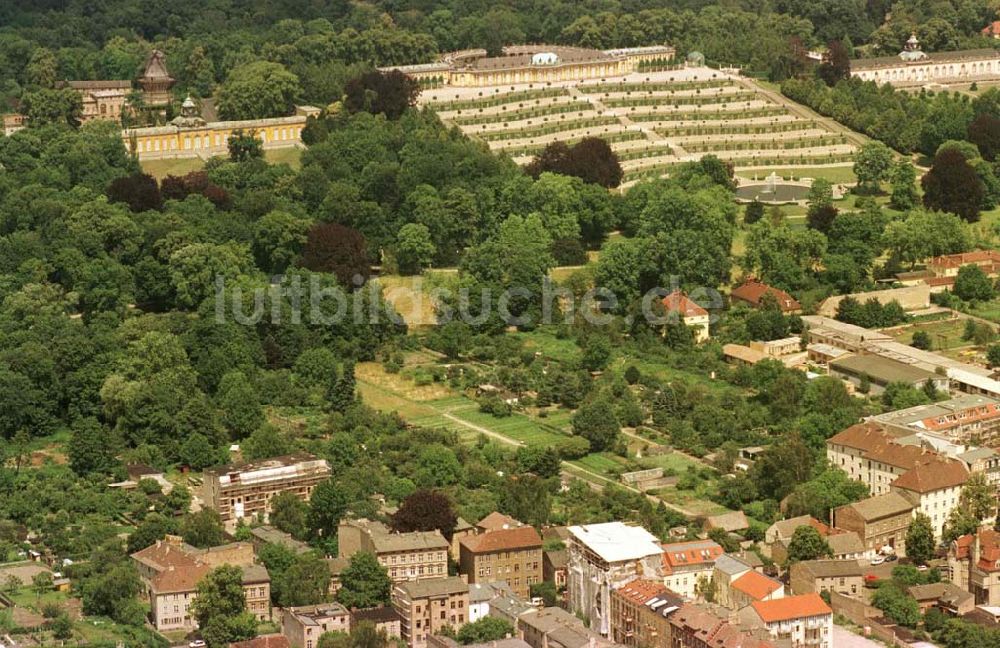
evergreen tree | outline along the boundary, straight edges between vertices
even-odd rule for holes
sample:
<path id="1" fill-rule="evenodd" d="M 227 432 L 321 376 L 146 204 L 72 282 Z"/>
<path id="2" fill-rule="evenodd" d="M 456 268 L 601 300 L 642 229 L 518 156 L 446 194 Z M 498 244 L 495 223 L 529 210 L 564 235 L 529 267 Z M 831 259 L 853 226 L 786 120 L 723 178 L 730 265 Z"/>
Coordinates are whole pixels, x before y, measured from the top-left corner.
<path id="1" fill-rule="evenodd" d="M 347 411 L 356 399 L 356 389 L 355 366 L 353 362 L 349 361 L 344 363 L 341 373 L 339 377 L 334 376 L 331 380 L 328 396 L 331 410 L 342 413 Z"/>

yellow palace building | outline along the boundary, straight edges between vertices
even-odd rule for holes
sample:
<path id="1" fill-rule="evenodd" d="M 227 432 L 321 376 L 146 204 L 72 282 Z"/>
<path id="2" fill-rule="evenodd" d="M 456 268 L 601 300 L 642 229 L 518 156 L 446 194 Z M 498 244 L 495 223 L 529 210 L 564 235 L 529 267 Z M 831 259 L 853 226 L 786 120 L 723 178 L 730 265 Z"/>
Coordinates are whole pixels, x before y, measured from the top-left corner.
<path id="1" fill-rule="evenodd" d="M 193 100 L 189 97 L 182 105 L 181 115 L 164 126 L 143 127 L 122 130 L 127 148 L 141 160 L 172 158 L 208 157 L 228 153 L 228 138 L 236 131 L 252 132 L 261 139 L 265 149 L 282 148 L 300 146 L 301 133 L 308 117 L 319 115 L 320 109 L 309 106 L 297 107 L 294 115 L 283 117 L 255 120 L 207 122 L 201 118 Z"/>
<path id="2" fill-rule="evenodd" d="M 662 45 L 606 50 L 547 45 L 513 45 L 504 47 L 500 56 L 490 57 L 485 49 L 463 50 L 442 55 L 438 61 L 431 63 L 379 68 L 384 71 L 398 70 L 422 82 L 460 87 L 475 87 L 558 82 L 623 76 L 635 71 L 643 64 L 666 64 L 674 58 L 675 50 L 672 46 Z"/>

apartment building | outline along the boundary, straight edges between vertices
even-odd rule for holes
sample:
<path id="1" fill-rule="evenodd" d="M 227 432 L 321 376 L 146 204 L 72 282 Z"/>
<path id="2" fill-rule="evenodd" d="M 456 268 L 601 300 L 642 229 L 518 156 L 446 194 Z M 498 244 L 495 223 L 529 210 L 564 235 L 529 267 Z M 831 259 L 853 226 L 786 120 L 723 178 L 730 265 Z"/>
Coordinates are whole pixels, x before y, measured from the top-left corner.
<path id="1" fill-rule="evenodd" d="M 839 507 L 834 510 L 834 524 L 836 528 L 856 533 L 865 547 L 866 552 L 877 552 L 887 546 L 892 548 L 897 555 L 905 556 L 905 537 L 913 516 L 914 503 L 896 491 L 884 494 Z"/>
<path id="2" fill-rule="evenodd" d="M 213 569 L 223 564 L 241 568 L 243 588 L 248 610 L 262 621 L 271 619 L 270 578 L 265 567 L 253 563 L 253 549 L 248 543 L 237 543 L 207 550 L 199 550 L 182 543 L 179 538 L 172 536 L 131 555 L 144 586 L 144 593 L 150 604 L 150 620 L 157 631 L 190 630 L 198 626 L 189 608 L 196 595 L 198 583 Z"/>
<path id="3" fill-rule="evenodd" d="M 951 582 L 973 595 L 976 605 L 1000 606 L 1000 533 L 992 529 L 981 529 L 977 533 L 964 535 L 953 541 L 949 547 L 948 562 Z"/>
<path id="4" fill-rule="evenodd" d="M 698 540 L 694 541 L 666 544 L 662 545 L 663 559 L 663 582 L 670 590 L 688 598 L 695 598 L 701 586 L 710 583 L 715 561 L 725 553 L 721 546 L 712 540 Z"/>
<path id="5" fill-rule="evenodd" d="M 359 551 L 373 554 L 389 573 L 392 582 L 441 578 L 447 576 L 449 544 L 438 531 L 424 532 L 394 533 L 381 522 L 364 519 L 342 521 L 338 528 L 338 558 L 348 559 Z"/>
<path id="6" fill-rule="evenodd" d="M 627 525 L 621 522 L 607 523 L 569 527 L 568 549 L 569 555 L 567 570 L 569 609 L 581 611 L 589 620 L 591 628 L 605 636 L 610 632 L 610 601 L 611 591 L 639 577 L 652 579 L 662 575 L 664 568 L 663 551 L 655 536 L 640 527 Z"/>
<path id="7" fill-rule="evenodd" d="M 803 647 L 832 648 L 832 632 L 833 626 L 832 611 L 818 594 L 812 593 L 767 601 L 755 602 L 740 611 L 740 616 L 745 622 L 765 628 L 774 640 L 790 642 L 793 648 Z"/>
<path id="8" fill-rule="evenodd" d="M 724 607 L 729 608 L 734 608 L 731 593 L 731 585 L 736 580 L 749 572 L 754 570 L 750 564 L 730 554 L 722 554 L 714 563 L 711 580 L 715 588 L 715 602 Z"/>
<path id="9" fill-rule="evenodd" d="M 425 580 L 399 582 L 394 585 L 392 596 L 393 607 L 400 616 L 401 637 L 410 648 L 426 648 L 428 637 L 440 632 L 445 626 L 457 631 L 466 623 L 468 618 L 469 596 L 468 584 L 461 577 L 448 577 Z"/>
<path id="10" fill-rule="evenodd" d="M 241 519 L 257 519 L 265 522 L 270 512 L 272 498 L 281 493 L 292 493 L 304 501 L 308 501 L 315 486 L 329 478 L 330 468 L 327 462 L 307 453 L 300 453 L 253 462 L 232 464 L 206 469 L 204 473 L 203 496 L 205 505 L 218 511 L 228 530 L 233 530 Z"/>
<path id="11" fill-rule="evenodd" d="M 914 468 L 893 482 L 892 490 L 902 495 L 914 504 L 915 510 L 922 512 L 930 518 L 936 541 L 940 540 L 949 514 L 958 504 L 961 491 L 969 476 L 969 471 L 961 461 L 934 457 L 921 460 Z"/>
<path id="12" fill-rule="evenodd" d="M 355 628 L 362 623 L 371 623 L 375 628 L 377 632 L 384 632 L 388 640 L 397 639 L 401 638 L 401 618 L 397 611 L 392 607 L 378 607 L 364 609 L 352 610 L 351 615 L 351 627 Z"/>
<path id="13" fill-rule="evenodd" d="M 1000 438 L 1000 400 L 981 395 L 967 394 L 960 394 L 948 400 L 917 406 L 873 416 L 868 420 L 884 426 L 891 432 L 906 434 L 915 434 L 927 432 L 943 436 L 954 442 L 970 445 L 978 445 L 995 446 Z"/>
<path id="14" fill-rule="evenodd" d="M 749 571 L 733 581 L 730 586 L 730 598 L 732 609 L 739 609 L 758 601 L 769 601 L 783 598 L 785 594 L 784 586 L 781 582 L 755 571 Z"/>
<path id="15" fill-rule="evenodd" d="M 460 543 L 460 571 L 468 577 L 470 583 L 504 581 L 516 595 L 526 598 L 530 598 L 530 585 L 542 582 L 542 538 L 531 525 L 511 528 L 502 528 L 465 538 Z"/>
<path id="16" fill-rule="evenodd" d="M 726 610 L 714 610 L 706 606 L 686 603 L 668 617 L 671 628 L 671 648 L 777 648 L 767 631 L 741 622 Z"/>
<path id="17" fill-rule="evenodd" d="M 574 615 L 559 607 L 548 607 L 537 611 L 537 613 L 521 616 L 518 621 L 517 630 L 519 637 L 532 648 L 613 648 L 614 644 L 587 627 Z"/>
<path id="18" fill-rule="evenodd" d="M 342 605 L 338 603 L 324 603 L 315 605 L 292 607 L 284 609 L 282 617 L 282 633 L 289 641 L 293 648 L 314 648 L 318 645 L 319 637 L 328 632 L 336 632 L 349 633 L 351 629 L 351 613 Z"/>
<path id="19" fill-rule="evenodd" d="M 849 596 L 856 596 L 863 591 L 863 572 L 859 562 L 855 560 L 813 560 L 796 562 L 790 566 L 790 587 L 793 594 L 798 595 L 830 591 Z"/>
<path id="20" fill-rule="evenodd" d="M 669 615 L 683 605 L 683 599 L 656 581 L 637 579 L 612 591 L 611 598 L 611 631 L 608 636 L 617 644 L 638 648 L 670 648 L 670 632 Z"/>

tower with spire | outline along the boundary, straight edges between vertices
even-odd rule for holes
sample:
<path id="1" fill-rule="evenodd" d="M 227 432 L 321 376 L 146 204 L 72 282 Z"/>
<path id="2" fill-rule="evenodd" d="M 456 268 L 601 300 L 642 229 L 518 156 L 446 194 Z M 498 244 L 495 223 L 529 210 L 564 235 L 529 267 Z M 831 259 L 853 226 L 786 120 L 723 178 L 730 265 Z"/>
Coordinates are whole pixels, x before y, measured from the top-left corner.
<path id="1" fill-rule="evenodd" d="M 138 80 L 143 92 L 143 100 L 147 106 L 157 108 L 165 108 L 171 102 L 170 90 L 175 82 L 168 72 L 165 61 L 165 54 L 159 50 L 153 50 L 148 57 L 144 66 L 143 73 Z"/>

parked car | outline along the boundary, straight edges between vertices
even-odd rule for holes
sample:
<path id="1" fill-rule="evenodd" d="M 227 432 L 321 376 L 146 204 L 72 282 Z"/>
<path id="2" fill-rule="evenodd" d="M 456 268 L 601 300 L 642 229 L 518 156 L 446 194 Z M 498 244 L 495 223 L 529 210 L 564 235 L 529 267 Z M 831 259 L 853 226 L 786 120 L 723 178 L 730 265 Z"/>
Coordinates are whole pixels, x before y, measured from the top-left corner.
<path id="1" fill-rule="evenodd" d="M 873 566 L 881 565 L 886 561 L 886 557 L 880 555 L 876 555 L 870 560 L 870 564 Z"/>
<path id="2" fill-rule="evenodd" d="M 199 639 L 191 641 L 188 645 L 189 648 L 206 648 L 207 644 L 204 640 Z"/>
<path id="3" fill-rule="evenodd" d="M 897 557 L 894 553 L 884 557 L 884 562 L 892 562 L 898 560 L 898 555 Z"/>

